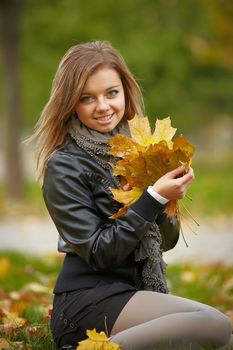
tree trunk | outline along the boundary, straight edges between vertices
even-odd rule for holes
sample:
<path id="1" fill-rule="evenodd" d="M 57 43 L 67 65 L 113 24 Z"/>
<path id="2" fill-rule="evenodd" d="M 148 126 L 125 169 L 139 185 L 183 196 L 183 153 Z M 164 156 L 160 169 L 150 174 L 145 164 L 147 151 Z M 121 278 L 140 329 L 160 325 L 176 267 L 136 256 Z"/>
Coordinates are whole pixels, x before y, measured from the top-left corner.
<path id="1" fill-rule="evenodd" d="M 19 67 L 19 41 L 21 6 L 21 0 L 0 0 L 1 22 L 1 28 L 3 43 L 3 53 L 5 76 L 6 115 L 6 125 L 7 129 L 6 134 L 6 184 L 8 196 L 13 199 L 20 198 L 23 193 L 23 184 L 22 165 L 20 147 L 21 112 L 20 105 L 20 90 Z"/>

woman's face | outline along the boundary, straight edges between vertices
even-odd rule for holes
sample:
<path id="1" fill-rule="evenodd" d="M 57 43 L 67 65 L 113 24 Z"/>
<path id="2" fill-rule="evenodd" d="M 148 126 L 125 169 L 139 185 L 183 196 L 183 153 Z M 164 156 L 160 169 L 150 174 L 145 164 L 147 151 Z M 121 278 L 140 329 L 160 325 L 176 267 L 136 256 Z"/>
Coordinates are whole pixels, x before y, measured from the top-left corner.
<path id="1" fill-rule="evenodd" d="M 80 121 L 89 128 L 104 133 L 112 131 L 123 118 L 125 110 L 125 99 L 123 87 L 121 80 L 118 74 L 114 69 L 107 67 L 101 67 L 87 79 L 80 97 L 75 107 L 76 112 Z"/>

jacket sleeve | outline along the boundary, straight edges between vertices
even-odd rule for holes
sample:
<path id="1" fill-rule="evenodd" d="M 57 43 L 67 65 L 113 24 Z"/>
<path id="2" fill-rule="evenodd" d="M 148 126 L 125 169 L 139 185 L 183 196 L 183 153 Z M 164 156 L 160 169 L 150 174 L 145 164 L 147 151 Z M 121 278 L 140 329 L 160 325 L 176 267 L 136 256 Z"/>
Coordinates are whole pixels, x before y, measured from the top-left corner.
<path id="1" fill-rule="evenodd" d="M 174 248 L 177 243 L 179 238 L 180 228 L 180 224 L 177 218 L 168 216 L 167 214 L 163 212 L 164 213 L 159 213 L 156 220 L 158 225 L 159 225 L 160 231 L 162 238 L 162 244 L 161 249 L 165 252 Z"/>
<path id="2" fill-rule="evenodd" d="M 59 233 L 63 239 L 71 248 L 76 253 L 94 269 L 96 270 L 119 266 L 124 260 L 134 249 L 143 236 L 152 224 L 156 216 L 163 210 L 164 206 L 157 201 L 145 191 L 142 195 L 128 210 L 126 214 L 115 220 L 106 220 L 98 212 L 95 206 L 95 201 L 85 174 L 78 160 L 66 153 L 59 153 L 59 155 L 55 155 L 48 161 L 45 173 L 43 188 L 43 192 L 45 203 Z"/>

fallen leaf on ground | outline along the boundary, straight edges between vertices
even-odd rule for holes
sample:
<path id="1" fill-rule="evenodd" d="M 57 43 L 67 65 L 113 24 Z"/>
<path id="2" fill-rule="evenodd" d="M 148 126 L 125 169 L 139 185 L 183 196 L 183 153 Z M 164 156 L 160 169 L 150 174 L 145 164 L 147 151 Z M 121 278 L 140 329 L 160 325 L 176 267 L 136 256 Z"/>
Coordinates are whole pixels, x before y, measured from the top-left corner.
<path id="1" fill-rule="evenodd" d="M 115 343 L 111 342 L 104 332 L 97 333 L 95 328 L 92 330 L 87 330 L 87 334 L 88 338 L 85 340 L 81 341 L 76 349 L 77 350 L 121 350 L 120 345 L 119 345 Z"/>
<path id="2" fill-rule="evenodd" d="M 23 326 L 26 322 L 26 320 L 18 316 L 16 313 L 6 312 L 6 316 L 4 316 L 2 320 L 3 322 L 3 324 L 8 325 L 15 327 L 19 327 Z"/>
<path id="3" fill-rule="evenodd" d="M 0 350 L 12 350 L 12 348 L 8 341 L 6 339 L 2 338 L 0 338 Z"/>

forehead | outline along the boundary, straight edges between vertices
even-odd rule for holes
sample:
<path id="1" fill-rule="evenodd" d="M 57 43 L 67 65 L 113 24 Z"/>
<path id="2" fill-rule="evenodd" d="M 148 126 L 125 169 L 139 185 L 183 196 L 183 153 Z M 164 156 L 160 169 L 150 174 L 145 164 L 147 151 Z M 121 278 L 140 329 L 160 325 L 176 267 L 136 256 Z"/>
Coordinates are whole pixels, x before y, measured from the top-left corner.
<path id="1" fill-rule="evenodd" d="M 97 89 L 101 90 L 105 90 L 110 88 L 111 87 L 119 85 L 122 85 L 120 77 L 118 73 L 115 69 L 108 67 L 104 67 L 97 69 L 94 73 L 89 76 L 85 84 L 84 85 L 83 91 L 86 92 L 90 92 Z"/>

